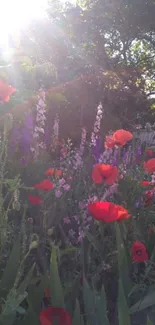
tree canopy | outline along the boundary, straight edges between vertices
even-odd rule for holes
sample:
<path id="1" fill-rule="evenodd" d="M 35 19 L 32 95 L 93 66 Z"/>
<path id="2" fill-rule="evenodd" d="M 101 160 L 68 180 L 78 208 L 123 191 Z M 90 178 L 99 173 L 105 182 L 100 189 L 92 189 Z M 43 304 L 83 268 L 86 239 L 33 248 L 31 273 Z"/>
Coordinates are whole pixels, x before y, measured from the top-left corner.
<path id="1" fill-rule="evenodd" d="M 5 76 L 11 76 L 12 83 L 24 94 L 22 99 L 26 100 L 36 94 L 42 84 L 47 91 L 48 111 L 50 115 L 58 113 L 65 129 L 72 119 L 78 127 L 89 122 L 93 123 L 96 105 L 101 101 L 105 112 L 105 127 L 114 129 L 116 125 L 130 128 L 137 123 L 154 122 L 155 90 L 155 2 L 151 0 L 147 1 L 141 0 L 78 0 L 76 6 L 69 3 L 62 4 L 62 1 L 49 1 L 48 18 L 42 20 L 35 21 L 25 30 L 21 32 L 19 49 L 15 44 L 16 51 L 12 61 L 12 66 L 2 69 L 0 73 Z M 18 112 L 20 101 L 17 95 L 14 105 Z M 32 108 L 30 104 L 34 100 L 30 100 L 27 105 Z M 107 120 L 111 121 L 108 125 Z"/>

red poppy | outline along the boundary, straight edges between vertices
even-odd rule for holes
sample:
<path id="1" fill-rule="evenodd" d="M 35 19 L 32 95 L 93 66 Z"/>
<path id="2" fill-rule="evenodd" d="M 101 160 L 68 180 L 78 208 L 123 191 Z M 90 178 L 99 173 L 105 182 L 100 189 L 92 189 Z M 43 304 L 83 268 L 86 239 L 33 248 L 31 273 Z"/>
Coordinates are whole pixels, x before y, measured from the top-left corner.
<path id="1" fill-rule="evenodd" d="M 153 235 L 155 232 L 155 228 L 154 224 L 151 228 L 150 226 L 149 229 L 148 228 L 147 233 L 149 237 Z"/>
<path id="2" fill-rule="evenodd" d="M 46 176 L 51 176 L 55 175 L 56 177 L 60 177 L 62 175 L 62 171 L 57 169 L 51 168 L 49 169 L 45 172 Z"/>
<path id="3" fill-rule="evenodd" d="M 54 175 L 54 168 L 50 168 L 45 172 L 46 176 L 50 176 Z"/>
<path id="4" fill-rule="evenodd" d="M 133 139 L 133 136 L 131 132 L 121 129 L 113 133 L 113 135 L 111 136 L 106 137 L 105 146 L 107 148 L 111 148 L 115 146 L 115 145 L 119 146 L 123 146 L 129 141 Z"/>
<path id="5" fill-rule="evenodd" d="M 15 92 L 16 92 L 16 89 L 8 85 L 2 80 L 0 80 L 0 99 L 4 102 L 8 102 L 10 100 L 10 96 Z"/>
<path id="6" fill-rule="evenodd" d="M 34 185 L 34 188 L 39 189 L 46 191 L 49 191 L 53 189 L 54 188 L 54 184 L 48 179 L 46 179 L 44 180 L 38 184 Z"/>
<path id="7" fill-rule="evenodd" d="M 40 205 L 42 201 L 40 197 L 38 196 L 34 196 L 30 194 L 28 197 L 29 197 L 29 200 L 32 205 Z"/>
<path id="8" fill-rule="evenodd" d="M 104 182 L 109 185 L 113 184 L 117 181 L 118 175 L 118 168 L 114 166 L 102 164 L 96 164 L 93 168 L 92 174 L 92 178 L 95 184 L 99 184 L 103 182 Z"/>
<path id="9" fill-rule="evenodd" d="M 133 245 L 132 246 L 131 250 L 132 256 L 133 261 L 138 262 L 144 262 L 148 260 L 149 258 L 149 256 L 147 250 L 145 246 L 142 242 L 138 241 L 135 241 Z"/>
<path id="10" fill-rule="evenodd" d="M 44 293 L 44 297 L 47 298 L 51 298 L 50 288 L 45 288 Z"/>
<path id="11" fill-rule="evenodd" d="M 146 151 L 146 155 L 149 157 L 152 157 L 153 155 L 153 150 L 149 149 Z"/>
<path id="12" fill-rule="evenodd" d="M 143 187 L 147 187 L 153 184 L 149 181 L 145 180 L 141 182 L 141 186 Z"/>
<path id="13" fill-rule="evenodd" d="M 88 210 L 91 215 L 97 220 L 104 221 L 108 223 L 110 223 L 114 221 L 121 221 L 129 218 L 130 216 L 130 215 L 126 209 L 121 206 L 113 204 L 112 202 L 96 202 L 88 204 Z"/>
<path id="14" fill-rule="evenodd" d="M 149 173 L 151 173 L 155 172 L 155 158 L 153 158 L 151 159 L 146 162 L 144 162 L 144 166 L 143 164 L 145 170 Z"/>
<path id="15" fill-rule="evenodd" d="M 145 202 L 144 206 L 145 204 L 145 207 L 149 207 L 152 203 L 153 201 L 152 200 L 154 195 L 154 191 L 150 190 L 149 191 L 145 191 L 144 195 L 145 194 L 144 204 Z"/>
<path id="16" fill-rule="evenodd" d="M 52 325 L 54 320 L 57 321 L 56 325 L 72 325 L 71 317 L 70 316 L 67 311 L 61 308 L 55 307 L 48 307 L 48 308 L 41 311 L 39 316 L 40 322 L 41 325 Z"/>

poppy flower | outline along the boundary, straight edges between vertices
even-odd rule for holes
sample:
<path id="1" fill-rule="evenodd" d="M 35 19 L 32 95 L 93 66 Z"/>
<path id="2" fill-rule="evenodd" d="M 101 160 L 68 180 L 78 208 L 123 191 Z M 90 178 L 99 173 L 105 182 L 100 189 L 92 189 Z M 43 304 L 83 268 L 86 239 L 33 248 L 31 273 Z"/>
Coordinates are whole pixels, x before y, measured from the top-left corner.
<path id="1" fill-rule="evenodd" d="M 50 176 L 54 175 L 54 168 L 50 168 L 45 172 L 46 176 Z"/>
<path id="2" fill-rule="evenodd" d="M 34 188 L 39 189 L 46 191 L 49 191 L 53 189 L 54 188 L 54 184 L 48 179 L 46 179 L 44 180 L 38 184 L 34 185 Z"/>
<path id="3" fill-rule="evenodd" d="M 153 202 L 154 191 L 150 190 L 148 191 L 147 191 L 143 194 L 145 194 L 144 202 L 145 204 L 144 203 L 145 207 L 149 207 Z"/>
<path id="4" fill-rule="evenodd" d="M 31 204 L 34 205 L 40 205 L 42 201 L 40 197 L 38 196 L 34 196 L 30 194 L 28 197 Z"/>
<path id="5" fill-rule="evenodd" d="M 51 176 L 55 175 L 56 177 L 60 177 L 62 175 L 62 171 L 57 169 L 51 168 L 49 169 L 45 172 L 46 176 Z"/>
<path id="6" fill-rule="evenodd" d="M 147 233 L 149 237 L 153 235 L 155 232 L 155 228 L 154 224 L 151 228 L 150 226 L 149 229 L 148 228 Z"/>
<path id="7" fill-rule="evenodd" d="M 88 210 L 91 215 L 97 220 L 104 221 L 108 223 L 110 223 L 114 221 L 120 221 L 128 219 L 130 216 L 130 215 L 126 209 L 121 206 L 113 204 L 112 202 L 96 202 L 88 204 Z"/>
<path id="8" fill-rule="evenodd" d="M 41 325 L 50 325 L 55 324 L 54 321 L 54 320 L 57 321 L 56 325 L 72 325 L 71 317 L 70 316 L 67 311 L 62 308 L 54 307 L 48 307 L 48 308 L 41 311 L 39 316 L 40 322 Z"/>
<path id="9" fill-rule="evenodd" d="M 104 182 L 109 185 L 114 184 L 116 181 L 118 177 L 118 168 L 115 166 L 103 164 L 96 164 L 93 168 L 92 174 L 92 178 L 95 184 L 99 184 L 103 182 Z"/>
<path id="10" fill-rule="evenodd" d="M 153 150 L 152 149 L 148 149 L 146 152 L 146 154 L 148 157 L 152 157 L 153 155 Z"/>
<path id="11" fill-rule="evenodd" d="M 2 80 L 0 80 L 0 99 L 4 102 L 8 102 L 10 100 L 10 96 L 15 92 L 16 92 L 16 89 L 8 85 Z"/>
<path id="12" fill-rule="evenodd" d="M 153 184 L 149 181 L 145 180 L 141 182 L 141 186 L 143 187 L 147 187 L 152 185 Z"/>
<path id="13" fill-rule="evenodd" d="M 51 298 L 51 293 L 50 288 L 45 288 L 44 291 L 44 297 L 47 298 Z"/>
<path id="14" fill-rule="evenodd" d="M 131 248 L 132 257 L 133 261 L 138 262 L 144 262 L 148 260 L 149 258 L 149 257 L 146 247 L 143 243 L 139 241 L 135 241 Z"/>
<path id="15" fill-rule="evenodd" d="M 153 158 L 151 159 L 146 162 L 145 161 L 143 166 L 145 170 L 149 173 L 151 173 L 155 172 L 155 158 Z"/>
<path id="16" fill-rule="evenodd" d="M 106 137 L 105 146 L 107 148 L 113 148 L 115 146 L 123 146 L 129 141 L 133 139 L 133 136 L 131 132 L 121 129 L 114 132 L 112 136 L 108 136 Z"/>

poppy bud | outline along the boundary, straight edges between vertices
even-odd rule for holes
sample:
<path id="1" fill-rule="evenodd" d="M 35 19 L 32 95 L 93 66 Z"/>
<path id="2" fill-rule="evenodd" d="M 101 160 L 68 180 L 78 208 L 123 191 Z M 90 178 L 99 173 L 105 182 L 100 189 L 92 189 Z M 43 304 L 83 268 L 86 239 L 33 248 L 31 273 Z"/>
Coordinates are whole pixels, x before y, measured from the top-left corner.
<path id="1" fill-rule="evenodd" d="M 38 246 L 38 242 L 37 241 L 33 241 L 30 245 L 29 250 L 36 249 Z"/>
<path id="2" fill-rule="evenodd" d="M 54 228 L 50 228 L 52 229 L 48 229 L 47 234 L 49 236 L 51 236 L 53 234 Z"/>

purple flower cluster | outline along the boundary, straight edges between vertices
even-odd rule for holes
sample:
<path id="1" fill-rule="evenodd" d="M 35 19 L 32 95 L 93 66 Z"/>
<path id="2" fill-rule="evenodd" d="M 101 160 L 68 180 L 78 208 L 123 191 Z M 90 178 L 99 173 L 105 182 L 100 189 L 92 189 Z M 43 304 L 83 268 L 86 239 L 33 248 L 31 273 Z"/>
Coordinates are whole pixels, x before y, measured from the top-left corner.
<path id="1" fill-rule="evenodd" d="M 78 169 L 83 164 L 82 157 L 84 153 L 85 146 L 86 140 L 86 134 L 87 136 L 86 128 L 84 127 L 82 128 L 81 139 L 80 148 L 76 151 L 75 156 L 75 158 L 73 160 L 73 167 L 74 169 Z"/>
<path id="2" fill-rule="evenodd" d="M 45 90 L 44 92 L 41 88 L 38 98 L 38 103 L 36 107 L 36 122 L 33 135 L 33 141 L 34 145 L 31 148 L 32 153 L 33 153 L 35 158 L 37 158 L 40 152 L 41 151 L 45 149 L 46 147 L 44 139 L 45 131 L 46 112 L 45 95 Z"/>
<path id="3" fill-rule="evenodd" d="M 91 146 L 94 146 L 92 147 L 96 146 L 96 142 L 99 137 L 100 128 L 101 124 L 101 122 L 103 115 L 103 108 L 101 102 L 97 108 L 96 121 L 95 119 L 94 127 L 91 137 Z"/>

